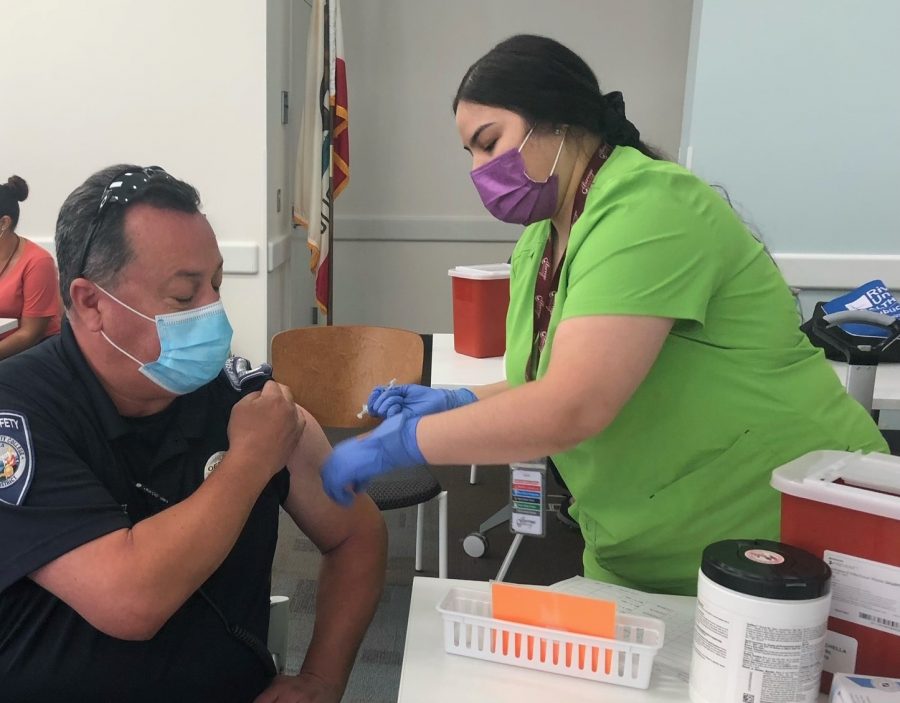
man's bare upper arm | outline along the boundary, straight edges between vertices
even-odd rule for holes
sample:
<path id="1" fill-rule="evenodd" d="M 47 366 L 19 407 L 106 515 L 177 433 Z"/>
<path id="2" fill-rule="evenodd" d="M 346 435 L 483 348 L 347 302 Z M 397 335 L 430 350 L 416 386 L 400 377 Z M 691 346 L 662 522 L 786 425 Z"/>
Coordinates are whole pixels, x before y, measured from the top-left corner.
<path id="1" fill-rule="evenodd" d="M 290 491 L 284 507 L 298 526 L 323 553 L 328 552 L 360 529 L 376 521 L 380 523 L 381 519 L 378 509 L 365 493 L 361 493 L 350 508 L 341 508 L 324 493 L 320 476 L 321 467 L 331 451 L 331 447 L 320 425 L 308 412 L 298 406 L 298 413 L 303 413 L 306 421 L 304 432 L 288 464 L 291 476 Z"/>

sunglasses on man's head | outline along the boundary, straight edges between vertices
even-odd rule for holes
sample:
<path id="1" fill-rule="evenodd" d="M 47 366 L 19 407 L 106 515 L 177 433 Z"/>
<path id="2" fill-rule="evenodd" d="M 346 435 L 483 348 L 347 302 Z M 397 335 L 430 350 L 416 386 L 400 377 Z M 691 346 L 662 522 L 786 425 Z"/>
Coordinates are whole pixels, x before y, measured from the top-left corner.
<path id="1" fill-rule="evenodd" d="M 151 166 L 140 170 L 125 172 L 116 177 L 105 189 L 101 197 L 97 212 L 92 221 L 91 229 L 84 241 L 78 269 L 78 277 L 84 277 L 85 268 L 93 240 L 103 221 L 103 217 L 111 205 L 118 204 L 125 206 L 131 201 L 139 199 L 151 184 L 175 180 L 160 166 Z"/>

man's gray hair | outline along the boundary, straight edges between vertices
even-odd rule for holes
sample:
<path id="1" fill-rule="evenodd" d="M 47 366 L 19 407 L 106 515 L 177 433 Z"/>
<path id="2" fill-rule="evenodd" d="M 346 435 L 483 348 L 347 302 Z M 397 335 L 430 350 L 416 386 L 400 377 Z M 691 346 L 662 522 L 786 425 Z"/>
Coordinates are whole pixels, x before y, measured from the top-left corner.
<path id="1" fill-rule="evenodd" d="M 97 220 L 101 198 L 107 187 L 125 173 L 143 170 L 141 166 L 121 164 L 105 168 L 92 175 L 69 195 L 61 207 L 56 225 L 55 242 L 61 297 L 66 308 L 71 307 L 70 287 L 73 280 L 83 276 L 106 288 L 115 288 L 119 272 L 133 259 L 133 252 L 124 231 L 124 222 L 126 209 L 138 201 L 161 209 L 192 213 L 199 212 L 200 201 L 198 193 L 191 185 L 173 178 L 154 181 L 136 198 L 132 198 L 127 205 L 111 203 L 107 205 L 91 242 L 83 271 L 78 270 L 84 255 L 84 246 Z"/>

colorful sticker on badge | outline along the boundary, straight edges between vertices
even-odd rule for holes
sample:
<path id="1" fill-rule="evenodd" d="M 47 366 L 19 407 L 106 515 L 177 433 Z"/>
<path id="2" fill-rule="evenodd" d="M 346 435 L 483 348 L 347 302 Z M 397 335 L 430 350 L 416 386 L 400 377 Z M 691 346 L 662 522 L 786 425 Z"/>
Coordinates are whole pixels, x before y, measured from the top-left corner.
<path id="1" fill-rule="evenodd" d="M 542 537 L 546 535 L 546 527 L 544 516 L 546 509 L 546 458 L 537 460 L 510 464 L 510 505 L 511 509 L 510 524 L 511 531 L 516 533 Z"/>
<path id="2" fill-rule="evenodd" d="M 33 474 L 33 448 L 27 420 L 22 414 L 9 411 L 0 411 L 0 501 L 12 505 L 21 505 L 30 486 Z"/>

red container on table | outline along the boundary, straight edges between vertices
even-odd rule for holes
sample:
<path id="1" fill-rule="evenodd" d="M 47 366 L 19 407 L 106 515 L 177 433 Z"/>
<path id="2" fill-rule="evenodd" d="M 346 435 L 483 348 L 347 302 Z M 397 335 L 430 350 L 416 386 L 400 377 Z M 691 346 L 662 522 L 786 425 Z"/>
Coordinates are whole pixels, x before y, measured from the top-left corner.
<path id="1" fill-rule="evenodd" d="M 455 349 L 458 353 L 479 358 L 502 356 L 505 352 L 505 323 L 509 300 L 510 264 L 486 264 L 484 265 L 458 266 L 448 271 L 452 279 L 454 342 Z"/>
<path id="2" fill-rule="evenodd" d="M 832 568 L 832 602 L 826 642 L 826 659 L 822 690 L 827 692 L 832 673 L 855 673 L 873 676 L 900 677 L 900 457 L 874 453 L 868 454 L 816 450 L 774 470 L 771 484 L 782 493 L 781 541 L 804 549 L 824 559 Z"/>

